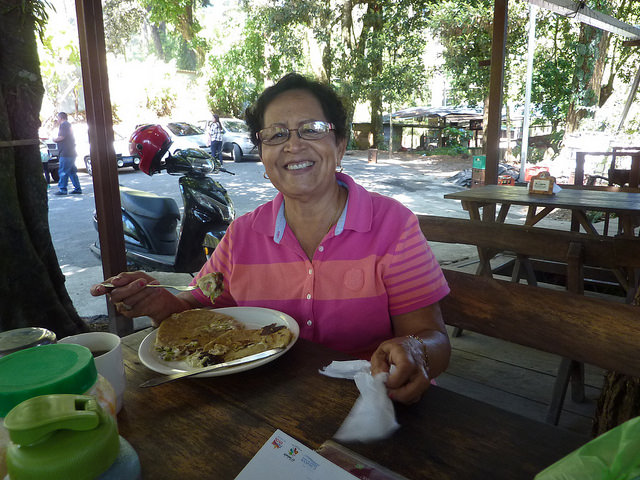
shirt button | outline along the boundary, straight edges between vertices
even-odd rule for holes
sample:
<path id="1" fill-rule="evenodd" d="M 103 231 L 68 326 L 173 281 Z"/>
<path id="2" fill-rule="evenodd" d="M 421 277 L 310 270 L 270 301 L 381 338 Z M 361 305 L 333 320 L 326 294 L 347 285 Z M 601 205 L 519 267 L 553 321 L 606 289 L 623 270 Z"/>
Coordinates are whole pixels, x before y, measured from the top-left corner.
<path id="1" fill-rule="evenodd" d="M 313 269 L 309 269 L 308 272 L 310 276 L 313 272 Z"/>
<path id="2" fill-rule="evenodd" d="M 311 294 L 307 294 L 306 298 L 309 300 L 310 298 L 311 300 Z"/>
<path id="3" fill-rule="evenodd" d="M 322 245 L 318 247 L 318 251 L 321 252 L 325 251 L 324 250 L 324 248 Z"/>
<path id="4" fill-rule="evenodd" d="M 313 323 L 312 320 L 308 320 L 307 323 L 308 326 L 312 326 Z"/>

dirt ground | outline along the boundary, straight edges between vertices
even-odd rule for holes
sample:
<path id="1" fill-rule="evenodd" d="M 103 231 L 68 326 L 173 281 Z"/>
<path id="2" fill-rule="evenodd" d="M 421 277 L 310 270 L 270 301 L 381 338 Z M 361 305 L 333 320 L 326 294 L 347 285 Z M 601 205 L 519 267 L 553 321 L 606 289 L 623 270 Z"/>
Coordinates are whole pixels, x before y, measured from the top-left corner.
<path id="1" fill-rule="evenodd" d="M 422 168 L 431 172 L 437 176 L 450 176 L 466 169 L 472 168 L 473 158 L 471 155 L 459 155 L 455 156 L 441 155 L 426 156 L 422 154 L 409 152 L 394 152 L 390 158 L 388 152 L 384 151 L 378 151 L 378 162 L 390 161 L 415 162 Z M 348 155 L 363 159 L 368 159 L 368 151 L 364 150 L 352 150 L 347 152 Z"/>
<path id="2" fill-rule="evenodd" d="M 415 162 L 417 168 L 432 176 L 448 179 L 461 171 L 472 168 L 473 158 L 471 155 L 459 155 L 455 156 L 441 155 L 425 156 L 421 154 L 406 152 L 394 152 L 390 160 L 388 152 L 378 152 L 378 162 L 399 160 L 405 162 Z M 571 221 L 571 211 L 564 209 L 556 209 L 548 215 L 548 218 L 561 221 Z M 347 154 L 362 159 L 368 159 L 368 151 L 348 151 Z"/>

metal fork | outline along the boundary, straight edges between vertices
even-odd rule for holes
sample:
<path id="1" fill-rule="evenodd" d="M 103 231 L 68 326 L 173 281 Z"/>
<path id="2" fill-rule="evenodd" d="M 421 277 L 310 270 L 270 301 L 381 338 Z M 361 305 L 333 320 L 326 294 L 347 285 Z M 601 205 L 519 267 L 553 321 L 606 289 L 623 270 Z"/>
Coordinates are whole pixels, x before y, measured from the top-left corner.
<path id="1" fill-rule="evenodd" d="M 197 285 L 185 286 L 166 285 L 158 284 L 147 284 L 146 287 L 159 288 L 166 288 L 173 289 L 179 291 L 191 291 L 198 288 Z M 117 288 L 109 282 L 103 282 L 100 284 L 107 288 Z"/>

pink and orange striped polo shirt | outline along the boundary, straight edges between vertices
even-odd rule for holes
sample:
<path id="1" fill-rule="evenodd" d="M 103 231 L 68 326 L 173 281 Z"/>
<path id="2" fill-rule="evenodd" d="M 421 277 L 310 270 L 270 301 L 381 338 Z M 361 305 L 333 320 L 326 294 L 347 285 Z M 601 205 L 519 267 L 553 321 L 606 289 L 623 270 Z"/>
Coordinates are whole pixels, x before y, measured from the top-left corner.
<path id="1" fill-rule="evenodd" d="M 419 227 L 417 219 L 411 211 L 395 200 L 366 190 L 346 175 L 337 172 L 337 180 L 349 190 L 347 204 L 335 227 L 330 230 L 319 245 L 311 262 L 306 256 L 293 233 L 286 225 L 283 196 L 279 193 L 275 199 L 240 217 L 233 222 L 211 258 L 202 268 L 192 283 L 204 274 L 220 270 L 224 275 L 225 292 L 215 301 L 215 307 L 250 306 L 271 308 L 291 315 L 299 324 L 301 337 L 356 356 L 368 357 L 382 341 L 393 337 L 391 316 L 410 312 L 437 302 L 450 292 L 443 274 Z M 193 290 L 194 297 L 205 306 L 211 306 L 209 299 L 198 290 Z"/>

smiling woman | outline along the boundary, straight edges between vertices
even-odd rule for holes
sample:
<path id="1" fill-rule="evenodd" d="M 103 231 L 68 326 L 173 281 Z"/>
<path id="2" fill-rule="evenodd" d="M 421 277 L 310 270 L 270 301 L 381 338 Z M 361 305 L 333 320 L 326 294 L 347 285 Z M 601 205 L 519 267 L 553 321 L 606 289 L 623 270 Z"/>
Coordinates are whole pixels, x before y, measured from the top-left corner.
<path id="1" fill-rule="evenodd" d="M 393 199 L 369 192 L 339 171 L 346 148 L 346 113 L 338 97 L 330 87 L 296 74 L 289 74 L 264 92 L 246 113 L 246 121 L 269 179 L 279 192 L 274 199 L 234 221 L 212 255 L 192 283 L 213 272 L 224 273 L 224 290 L 215 301 L 215 307 L 266 307 L 290 315 L 298 324 L 301 337 L 362 358 L 370 358 L 373 373 L 388 371 L 393 364 L 396 368 L 387 381 L 389 396 L 406 404 L 417 401 L 436 376 L 448 366 L 450 345 L 437 302 L 450 290 L 412 211 Z M 148 279 L 142 272 L 121 274 L 110 281 L 119 287 L 110 291 L 111 301 L 122 301 L 132 306 L 127 316 L 150 315 L 159 323 L 173 313 L 200 306 L 212 306 L 210 299 L 198 290 L 175 296 L 143 289 Z M 94 287 L 94 295 L 105 293 L 98 287 Z"/>

